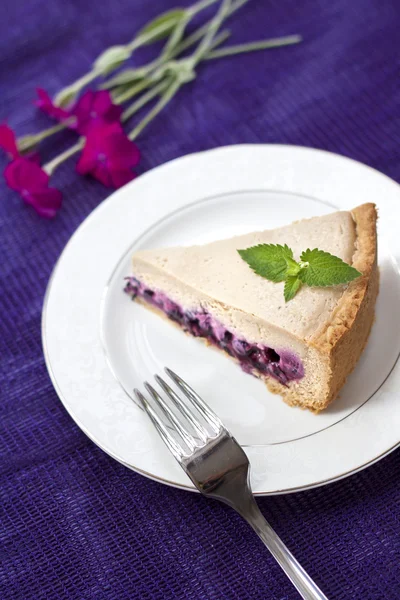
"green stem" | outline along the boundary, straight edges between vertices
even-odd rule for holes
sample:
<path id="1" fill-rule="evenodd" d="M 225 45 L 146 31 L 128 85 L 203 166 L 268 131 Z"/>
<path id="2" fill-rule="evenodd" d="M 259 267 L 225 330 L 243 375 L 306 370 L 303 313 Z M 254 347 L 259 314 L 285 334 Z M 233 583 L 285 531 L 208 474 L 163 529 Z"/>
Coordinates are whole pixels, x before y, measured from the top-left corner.
<path id="1" fill-rule="evenodd" d="M 201 34 L 199 29 L 190 36 L 179 45 L 176 50 L 176 53 L 174 53 L 173 58 L 188 49 L 203 37 L 204 31 Z M 220 45 L 229 38 L 231 34 L 229 30 L 224 30 L 217 36 L 215 38 L 211 47 L 213 49 Z"/>
<path id="2" fill-rule="evenodd" d="M 145 79 L 147 80 L 141 81 L 134 85 L 129 89 L 119 95 L 117 94 L 113 95 L 113 101 L 117 104 L 121 104 L 125 102 L 142 91 L 146 89 L 151 86 L 153 82 L 151 80 Z"/>
<path id="3" fill-rule="evenodd" d="M 150 32 L 134 38 L 130 43 L 126 45 L 127 49 L 132 52 L 141 46 L 146 44 L 152 40 L 156 36 L 161 35 L 170 29 L 171 26 L 168 22 L 161 24 Z"/>
<path id="4" fill-rule="evenodd" d="M 55 103 L 61 106 L 66 104 L 78 94 L 83 87 L 102 74 L 93 67 L 89 72 L 61 90 L 56 96 Z M 183 19 L 180 25 L 176 28 L 167 44 L 168 52 L 180 41 L 187 23 L 193 16 L 208 6 L 216 2 L 218 0 L 203 0 L 193 6 L 192 9 L 188 9 L 187 14 L 187 18 Z M 149 32 L 134 38 L 134 39 L 124 47 L 131 53 L 139 47 L 148 43 L 156 36 L 162 34 L 170 28 L 170 23 L 165 23 Z"/>
<path id="5" fill-rule="evenodd" d="M 120 96 L 118 94 L 118 89 L 114 90 L 115 94 L 113 97 L 114 102 L 118 103 L 122 103 L 152 84 L 142 86 L 142 82 L 144 78 L 150 75 L 151 71 L 154 71 L 164 63 L 159 58 L 149 63 L 145 66 L 137 69 L 127 69 L 122 71 L 115 77 L 98 86 L 101 89 L 123 88 L 130 83 L 134 83 L 133 91 L 129 90 L 122 92 Z M 196 43 L 203 36 L 204 32 L 203 28 L 200 28 L 180 44 L 176 48 L 172 54 L 170 59 L 174 58 Z M 230 34 L 230 30 L 224 30 L 215 38 L 211 48 L 216 48 L 229 38 Z M 121 77 L 126 73 L 131 75 L 124 81 Z M 138 82 L 139 77 L 143 79 Z"/>
<path id="6" fill-rule="evenodd" d="M 59 106 L 64 106 L 68 104 L 73 101 L 83 87 L 98 77 L 99 73 L 93 69 L 83 76 L 68 86 L 64 88 L 59 92 L 57 94 L 54 99 L 54 103 Z"/>
<path id="7" fill-rule="evenodd" d="M 207 32 L 213 21 L 213 19 L 211 19 L 195 31 L 179 44 L 175 49 L 170 58 L 174 58 L 189 48 L 202 39 Z M 227 13 L 226 18 L 228 17 L 240 8 L 250 0 L 237 0 L 237 2 L 232 4 L 230 8 Z M 221 35 L 222 36 L 223 33 L 226 37 L 230 36 L 228 32 L 222 32 Z M 159 66 L 159 59 L 152 62 L 158 66 Z M 215 0 L 212 1 L 208 0 L 207 6 L 215 1 Z M 214 46 L 218 45 L 215 40 Z M 222 41 L 218 42 L 222 44 Z"/>
<path id="8" fill-rule="evenodd" d="M 84 87 L 86 85 L 95 79 L 98 75 L 95 71 L 91 71 L 86 74 L 77 80 L 76 81 L 74 85 L 80 88 Z"/>
<path id="9" fill-rule="evenodd" d="M 170 59 L 174 58 L 189 48 L 202 39 L 207 32 L 213 20 L 211 19 L 178 44 L 171 54 Z M 159 57 L 146 65 L 138 69 L 142 77 L 144 77 L 159 67 L 165 62 L 165 58 Z M 226 16 L 226 18 L 235 12 L 250 0 L 238 0 L 233 2 Z M 214 48 L 223 42 L 231 34 L 227 30 L 216 37 L 211 47 Z M 112 87 L 117 87 L 119 84 L 117 80 L 118 76 L 117 74 L 115 86 L 113 83 L 113 79 L 110 79 L 100 86 L 100 89 L 108 89 Z M 132 80 L 134 80 L 134 76 L 132 73 Z M 127 81 L 122 84 L 129 83 L 129 81 Z"/>
<path id="10" fill-rule="evenodd" d="M 203 59 L 204 55 L 208 53 L 212 45 L 219 28 L 224 20 L 227 16 L 231 8 L 231 0 L 223 0 L 219 10 L 216 15 L 211 21 L 209 26 L 207 32 L 198 46 L 196 50 L 191 57 L 192 64 L 195 66 Z"/>
<path id="11" fill-rule="evenodd" d="M 157 60 L 154 60 L 144 67 L 140 67 L 136 69 L 132 68 L 128 68 L 123 70 L 119 73 L 113 77 L 105 81 L 101 84 L 97 86 L 99 89 L 103 89 L 107 90 L 120 87 L 125 86 L 131 83 L 136 83 L 143 80 L 146 76 L 147 77 L 150 71 L 157 66 Z"/>
<path id="12" fill-rule="evenodd" d="M 175 80 L 169 87 L 160 99 L 159 101 L 149 112 L 136 127 L 132 130 L 128 136 L 130 140 L 134 140 L 143 130 L 163 109 L 177 92 L 181 86 L 181 82 Z"/>
<path id="13" fill-rule="evenodd" d="M 150 32 L 134 38 L 126 47 L 128 50 L 133 51 L 142 45 L 146 44 L 150 41 L 155 37 L 162 34 L 170 29 L 170 25 L 168 22 L 161 24 Z M 219 0 L 202 0 L 190 8 L 186 10 L 189 20 L 204 9 L 210 5 L 218 1 Z M 239 0 L 239 1 L 243 2 L 243 0 Z"/>
<path id="14" fill-rule="evenodd" d="M 43 168 L 47 173 L 48 175 L 52 175 L 55 170 L 59 165 L 82 149 L 84 145 L 84 138 L 81 138 L 78 143 L 68 149 L 64 152 L 57 156 L 51 161 L 44 165 Z"/>
<path id="15" fill-rule="evenodd" d="M 178 45 L 181 41 L 185 31 L 185 29 L 191 18 L 191 14 L 187 13 L 184 18 L 179 21 L 171 35 L 160 57 L 160 61 L 164 62 L 168 61 L 171 57 L 173 52 Z"/>
<path id="16" fill-rule="evenodd" d="M 39 143 L 44 139 L 56 133 L 65 129 L 68 125 L 68 121 L 53 126 L 37 134 L 29 134 L 18 139 L 18 147 L 20 151 L 25 151 L 30 149 L 35 146 Z M 72 122 L 72 119 L 69 121 Z"/>
<path id="17" fill-rule="evenodd" d="M 93 68 L 89 72 L 76 80 L 76 81 L 62 89 L 55 97 L 55 103 L 60 106 L 67 104 L 77 96 L 83 87 L 97 78 L 101 74 Z M 146 33 L 134 38 L 126 47 L 131 53 L 139 47 L 149 42 L 156 36 L 169 30 L 171 24 L 165 23 L 150 32 Z M 189 47 L 202 38 L 214 20 L 211 20 L 203 26 L 199 28 L 197 32 L 189 36 L 188 40 L 182 42 L 182 46 L 179 52 L 181 52 Z M 187 10 L 191 18 L 205 8 L 216 2 L 218 0 L 202 0 Z M 250 0 L 237 0 L 237 2 L 233 2 L 226 15 L 227 17 L 247 3 Z M 158 59 L 151 64 L 151 70 L 159 66 L 163 62 Z M 173 56 L 177 55 L 174 50 Z"/>
<path id="18" fill-rule="evenodd" d="M 190 12 L 192 17 L 196 15 L 197 13 L 202 11 L 209 6 L 216 3 L 219 0 L 200 0 L 199 2 L 193 5 L 194 6 L 190 8 L 189 7 L 188 12 Z"/>
<path id="19" fill-rule="evenodd" d="M 238 54 L 279 47 L 296 44 L 302 42 L 302 37 L 299 35 L 288 36 L 261 41 L 257 41 L 245 44 L 241 44 L 218 49 L 210 52 L 208 54 L 205 58 L 207 60 L 215 59 Z"/>
<path id="20" fill-rule="evenodd" d="M 167 21 L 167 23 L 161 24 L 150 32 L 134 38 L 129 44 L 125 47 L 132 52 L 142 45 L 146 44 L 150 41 L 155 37 L 162 34 L 170 29 L 170 25 Z M 188 21 L 199 12 L 210 5 L 218 1 L 219 0 L 202 0 L 187 10 Z M 172 35 L 173 37 L 175 32 L 174 31 Z"/>
<path id="21" fill-rule="evenodd" d="M 39 141 L 60 131 L 61 131 L 69 126 L 74 121 L 75 117 L 72 118 L 67 120 L 63 122 L 57 124 L 49 128 L 44 130 L 35 136 L 35 137 L 39 139 Z"/>
<path id="22" fill-rule="evenodd" d="M 192 46 L 202 38 L 207 32 L 212 23 L 213 19 L 211 19 L 195 31 L 179 44 L 173 56 L 174 57 L 181 53 Z M 226 18 L 230 16 L 250 0 L 237 0 L 237 2 L 233 2 L 227 13 Z M 216 37 L 213 46 L 218 45 Z M 225 36 L 227 37 L 230 35 L 229 32 L 225 32 Z M 222 31 L 221 38 L 224 33 Z"/>
<path id="23" fill-rule="evenodd" d="M 130 106 L 123 112 L 121 119 L 123 121 L 127 120 L 149 102 L 158 95 L 163 92 L 170 83 L 168 80 L 164 80 L 157 84 L 150 90 Z"/>

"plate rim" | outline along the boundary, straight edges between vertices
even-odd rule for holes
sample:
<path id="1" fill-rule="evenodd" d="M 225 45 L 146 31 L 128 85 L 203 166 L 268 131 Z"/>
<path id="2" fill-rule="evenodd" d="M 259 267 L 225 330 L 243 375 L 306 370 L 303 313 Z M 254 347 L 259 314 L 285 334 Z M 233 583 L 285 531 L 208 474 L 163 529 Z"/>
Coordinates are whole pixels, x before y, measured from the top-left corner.
<path id="1" fill-rule="evenodd" d="M 71 235 L 59 256 L 51 272 L 43 299 L 41 324 L 42 344 L 45 363 L 52 383 L 58 396 L 67 412 L 85 434 L 102 450 L 111 457 L 130 469 L 154 481 L 179 489 L 199 493 L 194 487 L 161 477 L 155 475 L 128 463 L 105 447 L 90 431 L 76 415 L 64 395 L 54 373 L 48 348 L 48 341 L 46 335 L 46 325 L 48 314 L 48 305 L 54 281 L 64 256 L 70 246 L 95 214 L 104 209 L 121 191 L 131 187 L 134 181 L 113 192 L 88 214 Z M 141 175 L 140 179 L 150 175 L 157 171 L 170 167 L 173 163 L 183 161 L 203 154 L 222 152 L 226 150 L 259 147 L 281 148 L 290 151 L 303 151 L 327 155 L 332 158 L 353 163 L 382 177 L 400 188 L 399 184 L 391 178 L 370 166 L 348 157 L 321 149 L 287 144 L 234 144 L 236 145 L 222 146 L 180 156 L 159 165 Z M 377 462 L 388 455 L 400 446 L 400 436 L 399 441 L 370 460 L 338 475 L 309 484 L 271 491 L 255 491 L 254 494 L 260 496 L 300 492 L 338 481 L 361 471 Z M 155 219 L 150 227 L 153 227 L 156 222 L 172 214 L 177 209 L 173 209 L 160 219 Z M 148 228 L 146 227 L 136 238 L 143 236 Z M 395 363 L 386 379 L 389 379 L 392 372 L 396 365 Z M 184 204 L 179 208 L 184 208 L 191 203 Z M 108 368 L 110 366 L 106 357 Z M 123 388 L 116 378 L 119 385 Z M 101 303 L 104 297 L 103 293 Z"/>

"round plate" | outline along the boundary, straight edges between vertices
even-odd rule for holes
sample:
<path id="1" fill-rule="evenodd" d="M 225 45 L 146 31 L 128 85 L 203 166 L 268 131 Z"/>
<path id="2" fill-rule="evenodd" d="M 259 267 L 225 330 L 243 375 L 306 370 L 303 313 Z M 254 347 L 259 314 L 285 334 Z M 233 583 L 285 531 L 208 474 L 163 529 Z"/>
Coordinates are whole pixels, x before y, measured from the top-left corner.
<path id="1" fill-rule="evenodd" d="M 245 449 L 252 466 L 252 484 L 255 494 L 273 494 L 299 490 L 327 483 L 353 473 L 384 456 L 400 443 L 400 326 L 397 314 L 400 298 L 400 243 L 396 229 L 400 214 L 400 188 L 395 182 L 370 168 L 346 158 L 321 151 L 299 147 L 246 145 L 226 147 L 181 158 L 152 170 L 113 194 L 86 219 L 69 241 L 56 266 L 48 287 L 43 312 L 43 343 L 48 370 L 63 404 L 84 432 L 107 453 L 134 470 L 166 484 L 192 490 L 192 484 L 162 443 L 145 414 L 132 402 L 132 390 L 162 371 L 165 364 L 180 374 L 211 405 Z M 379 210 L 379 259 L 381 286 L 373 329 L 366 349 L 336 402 L 320 415 L 288 407 L 261 382 L 243 373 L 232 361 L 179 331 L 123 294 L 124 277 L 130 274 L 130 257 L 134 249 L 202 243 L 255 230 L 273 228 L 299 219 L 351 208 L 365 202 L 376 202 Z"/>

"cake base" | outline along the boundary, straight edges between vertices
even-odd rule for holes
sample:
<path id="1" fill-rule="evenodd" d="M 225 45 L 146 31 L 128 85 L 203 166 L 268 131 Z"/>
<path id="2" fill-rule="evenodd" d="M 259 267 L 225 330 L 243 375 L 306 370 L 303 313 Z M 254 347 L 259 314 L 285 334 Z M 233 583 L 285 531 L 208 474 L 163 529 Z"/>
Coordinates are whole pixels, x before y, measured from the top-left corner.
<path id="1" fill-rule="evenodd" d="M 252 370 L 250 374 L 261 380 L 266 386 L 271 393 L 281 396 L 285 403 L 293 407 L 299 407 L 303 409 L 308 409 L 317 414 L 321 409 L 318 410 L 304 404 L 301 399 L 296 394 L 296 382 L 291 382 L 287 386 L 283 385 L 273 378 L 269 376 L 265 376 L 258 371 Z M 159 308 L 147 302 L 142 298 L 138 296 L 133 300 L 162 318 L 177 329 L 188 336 L 193 339 L 193 337 L 190 332 L 186 331 L 176 322 L 171 319 Z M 211 343 L 205 338 L 200 336 L 195 339 L 201 342 L 234 362 L 240 366 L 240 361 L 235 357 L 228 354 L 222 349 Z"/>

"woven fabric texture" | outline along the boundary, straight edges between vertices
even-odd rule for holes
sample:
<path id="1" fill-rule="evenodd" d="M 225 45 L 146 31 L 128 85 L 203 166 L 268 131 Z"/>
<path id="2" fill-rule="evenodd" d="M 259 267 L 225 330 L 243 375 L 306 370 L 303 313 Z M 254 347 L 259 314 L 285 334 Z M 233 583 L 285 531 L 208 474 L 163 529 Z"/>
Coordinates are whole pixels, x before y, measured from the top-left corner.
<path id="1" fill-rule="evenodd" d="M 299 596 L 247 525 L 228 508 L 196 495 L 165 487 L 126 469 L 99 450 L 75 425 L 58 399 L 47 374 L 41 346 L 40 324 L 43 296 L 52 269 L 62 249 L 77 226 L 110 192 L 98 183 L 75 174 L 72 159 L 58 170 L 53 182 L 64 191 L 64 207 L 54 221 L 42 220 L 1 182 L 0 219 L 0 369 L 0 596 L 3 600 L 56 599 L 90 600 L 161 599 L 212 600 L 230 599 L 295 600 Z M 210 62 L 200 68 L 197 80 L 187 85 L 158 119 L 140 136 L 141 172 L 188 153 L 234 143 L 287 143 L 321 148 L 357 159 L 400 181 L 400 96 L 398 46 L 400 22 L 400 4 L 394 0 L 253 0 L 231 20 L 232 43 L 301 32 L 305 41 L 298 46 Z M 259 500 L 260 509 L 330 599 L 391 600 L 400 598 L 400 504 L 399 481 L 400 454 L 399 450 L 363 472 L 329 486 L 302 493 Z M 52 94 L 87 71 L 92 60 L 107 46 L 128 41 L 137 28 L 160 12 L 174 6 L 174 0 L 3 0 L 0 45 L 0 122 L 7 119 L 20 135 L 43 128 L 49 122 L 32 107 L 36 86 L 44 87 Z M 67 132 L 43 143 L 43 158 L 47 160 L 75 137 Z M 151 49 L 138 55 L 137 60 L 151 55 Z"/>

